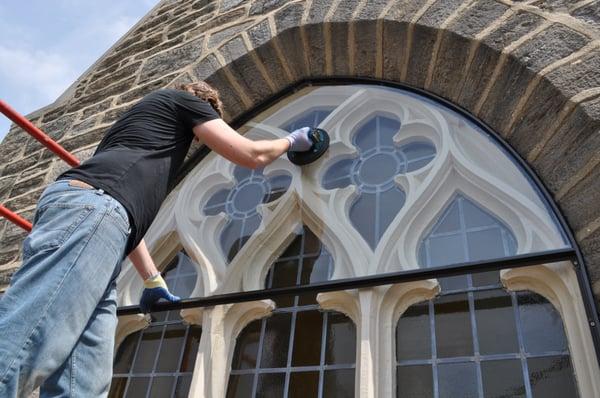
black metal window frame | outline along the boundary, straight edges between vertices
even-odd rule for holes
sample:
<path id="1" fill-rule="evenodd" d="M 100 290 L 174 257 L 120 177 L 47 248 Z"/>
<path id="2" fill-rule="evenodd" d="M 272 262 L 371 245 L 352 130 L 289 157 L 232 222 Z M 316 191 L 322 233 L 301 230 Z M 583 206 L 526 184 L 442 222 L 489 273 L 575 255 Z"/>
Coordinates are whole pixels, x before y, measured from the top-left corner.
<path id="1" fill-rule="evenodd" d="M 325 77 L 299 80 L 229 123 L 237 129 L 284 98 L 305 88 L 336 85 L 368 85 L 395 88 L 416 94 L 441 104 L 465 118 L 487 133 L 500 147 L 508 153 L 539 191 L 549 211 L 555 218 L 570 247 L 568 248 L 518 255 L 500 259 L 461 263 L 438 267 L 412 270 L 354 278 L 342 279 L 308 285 L 222 294 L 183 300 L 178 303 L 159 303 L 152 309 L 155 311 L 161 311 L 211 306 L 267 299 L 280 296 L 354 289 L 435 278 L 439 278 L 497 270 L 530 266 L 571 260 L 575 270 L 593 340 L 597 360 L 600 365 L 600 337 L 598 312 L 592 291 L 588 273 L 581 251 L 567 222 L 552 199 L 548 190 L 526 161 L 498 134 L 489 126 L 465 110 L 445 99 L 429 92 L 405 84 L 377 79 L 349 77 Z M 177 179 L 177 184 L 201 161 L 212 151 L 204 145 L 182 166 Z M 119 307 L 117 311 L 118 316 L 140 313 L 139 305 Z"/>

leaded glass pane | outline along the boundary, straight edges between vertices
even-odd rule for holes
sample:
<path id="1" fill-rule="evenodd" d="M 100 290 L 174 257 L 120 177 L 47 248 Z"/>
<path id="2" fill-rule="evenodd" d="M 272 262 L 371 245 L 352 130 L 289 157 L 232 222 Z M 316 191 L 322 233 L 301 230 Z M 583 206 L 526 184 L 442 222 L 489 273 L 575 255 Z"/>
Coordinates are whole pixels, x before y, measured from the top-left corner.
<path id="1" fill-rule="evenodd" d="M 113 368 L 114 375 L 109 398 L 125 397 L 129 398 L 146 397 L 146 393 L 151 397 L 187 397 L 188 393 L 201 335 L 201 327 L 183 324 L 178 311 L 152 313 L 152 321 L 149 327 L 126 338 L 118 349 Z M 197 281 L 196 267 L 191 259 L 181 251 L 165 269 L 163 276 L 171 292 L 184 298 L 189 297 Z"/>
<path id="2" fill-rule="evenodd" d="M 396 356 L 404 360 L 419 359 L 426 359 L 431 357 L 431 335 L 429 311 L 429 306 L 427 302 L 423 304 L 414 305 L 407 309 L 399 321 L 396 330 Z"/>
<path id="3" fill-rule="evenodd" d="M 497 398 L 512 397 L 510 398 L 526 397 L 526 394 L 521 361 L 516 359 L 503 360 L 487 361 L 481 364 L 484 395 L 487 398 Z"/>
<path id="4" fill-rule="evenodd" d="M 490 290 L 488 291 L 477 292 L 473 294 L 476 321 L 479 340 L 479 352 L 482 354 L 499 354 L 509 352 L 518 352 L 518 345 L 516 325 L 512 303 L 511 295 L 500 290 Z"/>
<path id="5" fill-rule="evenodd" d="M 431 398 L 434 396 L 432 370 L 431 366 L 425 365 L 419 365 L 417 366 L 399 366 L 397 369 L 397 398 Z"/>
<path id="6" fill-rule="evenodd" d="M 319 310 L 314 293 L 305 295 L 276 298 L 277 308 L 270 317 L 252 322 L 241 331 L 236 342 L 228 388 L 227 397 L 263 397 L 268 396 L 305 397 L 353 396 L 356 350 L 356 327 L 349 318 L 339 313 Z M 267 288 L 296 286 L 328 280 L 333 272 L 333 257 L 309 228 L 303 227 L 284 251 L 281 257 L 274 262 L 266 278 Z"/>
<path id="7" fill-rule="evenodd" d="M 475 398 L 479 396 L 478 392 L 476 368 L 476 364 L 468 362 L 466 363 L 443 363 L 438 366 L 439 398 L 454 398 L 458 397 L 471 398 Z"/>
<path id="8" fill-rule="evenodd" d="M 552 305 L 540 295 L 530 292 L 519 292 L 517 296 L 519 307 L 519 314 L 522 325 L 524 344 L 528 352 L 535 353 L 540 353 L 550 351 L 563 351 L 567 349 L 567 342 L 560 315 Z"/>

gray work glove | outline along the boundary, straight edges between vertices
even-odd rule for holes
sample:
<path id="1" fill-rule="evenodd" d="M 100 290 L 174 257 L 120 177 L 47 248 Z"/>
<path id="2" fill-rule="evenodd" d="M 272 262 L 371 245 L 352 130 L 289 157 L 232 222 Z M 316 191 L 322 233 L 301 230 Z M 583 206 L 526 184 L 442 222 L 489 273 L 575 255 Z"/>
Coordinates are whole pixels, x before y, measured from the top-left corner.
<path id="1" fill-rule="evenodd" d="M 304 127 L 294 131 L 285 137 L 290 143 L 289 151 L 298 152 L 307 151 L 313 146 L 313 142 L 309 136 L 309 132 L 311 131 L 311 127 Z"/>

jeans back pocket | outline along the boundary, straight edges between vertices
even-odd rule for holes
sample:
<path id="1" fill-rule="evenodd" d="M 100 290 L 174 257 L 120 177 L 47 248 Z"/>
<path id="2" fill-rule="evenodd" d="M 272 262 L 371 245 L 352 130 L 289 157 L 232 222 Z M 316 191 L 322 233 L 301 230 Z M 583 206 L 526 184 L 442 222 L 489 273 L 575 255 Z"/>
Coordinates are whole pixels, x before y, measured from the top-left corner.
<path id="1" fill-rule="evenodd" d="M 55 249 L 61 246 L 73 233 L 76 229 L 89 215 L 95 207 L 85 204 L 52 203 L 38 209 L 35 216 L 35 222 L 32 231 L 23 242 L 23 257 L 27 258 L 39 252 Z"/>

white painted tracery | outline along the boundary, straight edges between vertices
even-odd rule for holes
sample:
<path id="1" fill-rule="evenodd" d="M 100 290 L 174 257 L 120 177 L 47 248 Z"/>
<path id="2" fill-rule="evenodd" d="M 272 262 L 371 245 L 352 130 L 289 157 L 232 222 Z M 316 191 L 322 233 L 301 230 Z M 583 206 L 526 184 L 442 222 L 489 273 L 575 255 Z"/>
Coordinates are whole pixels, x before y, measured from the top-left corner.
<path id="1" fill-rule="evenodd" d="M 516 238 L 518 254 L 564 247 L 563 237 L 533 185 L 508 155 L 488 136 L 461 116 L 415 95 L 387 88 L 364 86 L 337 86 L 305 89 L 258 117 L 239 131 L 254 139 L 280 137 L 286 134 L 280 127 L 301 114 L 315 108 L 334 108 L 320 125 L 331 135 L 331 147 L 322 159 L 300 169 L 283 158 L 266 167 L 264 174 L 269 175 L 283 171 L 292 176 L 290 187 L 281 198 L 258 207 L 262 220 L 261 225 L 229 264 L 221 249 L 219 238 L 227 222 L 224 212 L 214 216 L 204 215 L 203 206 L 218 189 L 234 187 L 233 164 L 210 153 L 184 180 L 165 202 L 146 239 L 156 256 L 182 246 L 197 265 L 199 276 L 192 296 L 263 288 L 269 267 L 291 241 L 300 226 L 306 225 L 318 236 L 331 254 L 335 263 L 333 279 L 367 275 L 419 267 L 418 246 L 440 215 L 457 194 L 463 195 L 502 221 Z M 418 170 L 396 176 L 395 183 L 406 193 L 406 201 L 373 251 L 348 218 L 350 208 L 358 193 L 355 186 L 329 190 L 323 188 L 321 181 L 327 168 L 339 160 L 358 156 L 351 139 L 360 123 L 375 115 L 385 115 L 399 120 L 401 127 L 394 139 L 398 146 L 424 140 L 435 146 L 436 155 L 430 163 Z M 411 304 L 434 297 L 438 290 L 435 280 L 350 292 L 319 294 L 321 307 L 346 313 L 357 325 L 357 397 L 386 397 L 394 394 L 394 329 L 399 317 Z M 236 336 L 245 324 L 269 313 L 272 307 L 269 302 L 185 312 L 184 318 L 193 323 L 203 323 L 203 332 L 190 396 L 224 397 Z M 570 273 L 556 267 L 546 267 L 527 276 L 516 271 L 506 271 L 502 279 L 508 288 L 533 290 L 549 299 L 559 310 L 564 319 L 581 391 L 599 392 L 597 365 L 585 351 L 591 342 L 576 281 Z M 119 280 L 120 306 L 136 303 L 142 288 L 134 270 L 126 265 Z M 140 319 L 126 327 L 129 331 L 141 327 Z"/>

